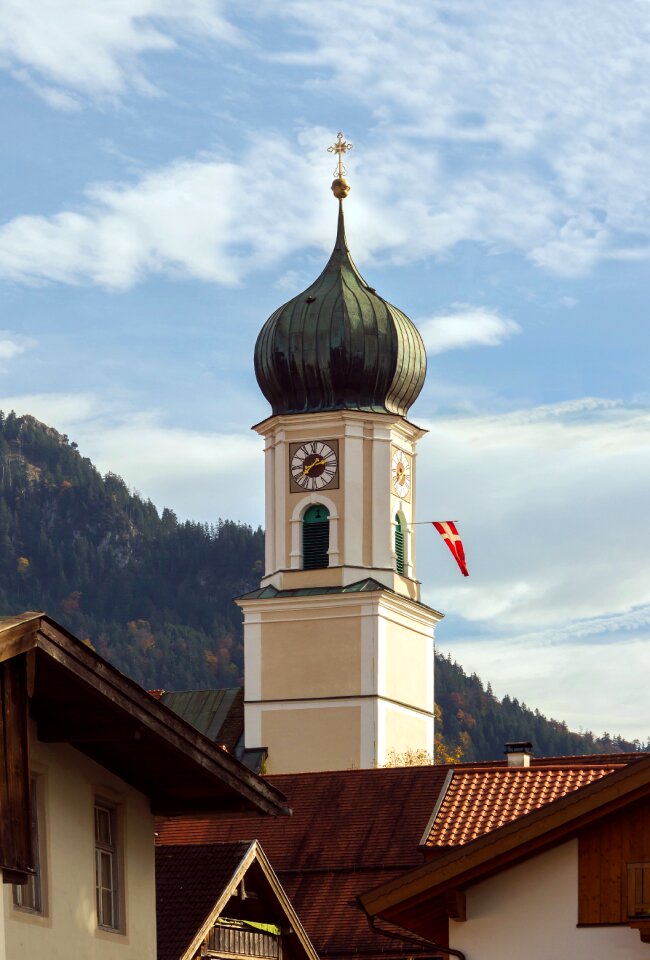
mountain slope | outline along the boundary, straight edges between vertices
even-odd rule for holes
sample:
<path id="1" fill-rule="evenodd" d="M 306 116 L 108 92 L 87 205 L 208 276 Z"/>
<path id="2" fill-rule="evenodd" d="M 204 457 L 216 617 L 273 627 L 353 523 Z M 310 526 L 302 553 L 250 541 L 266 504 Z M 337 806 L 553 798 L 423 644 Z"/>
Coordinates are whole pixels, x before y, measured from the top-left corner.
<path id="1" fill-rule="evenodd" d="M 173 690 L 240 685 L 243 681 L 242 617 L 231 598 L 257 587 L 263 566 L 263 531 L 225 520 L 212 525 L 178 521 L 172 510 L 158 511 L 152 503 L 129 491 L 122 478 L 110 473 L 102 476 L 64 435 L 28 416 L 0 415 L 0 613 L 14 613 L 29 609 L 43 609 L 145 687 Z M 563 723 L 551 721 L 506 696 L 500 703 L 476 676 L 467 677 L 459 666 L 440 656 L 436 657 L 436 699 L 441 709 L 444 739 L 449 749 L 461 746 L 465 760 L 501 757 L 505 740 L 533 740 L 537 754 L 585 753 L 638 748 L 622 739 L 570 733 Z"/>
<path id="2" fill-rule="evenodd" d="M 230 598 L 257 586 L 262 565 L 263 532 L 223 520 L 212 526 L 189 522 L 179 523 L 172 511 L 164 510 L 160 517 L 153 504 L 131 493 L 118 475 L 102 475 L 66 438 L 32 418 L 9 415 L 0 417 L 0 608 L 7 612 L 26 609 L 44 609 L 144 686 L 234 685 L 240 683 L 243 665 L 240 614 Z"/>

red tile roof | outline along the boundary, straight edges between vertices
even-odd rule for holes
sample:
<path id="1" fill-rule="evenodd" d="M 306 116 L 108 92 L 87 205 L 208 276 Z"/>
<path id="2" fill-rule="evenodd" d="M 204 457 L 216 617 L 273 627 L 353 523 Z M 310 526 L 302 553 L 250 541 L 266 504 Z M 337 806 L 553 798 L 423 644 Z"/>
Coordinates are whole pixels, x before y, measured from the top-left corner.
<path id="1" fill-rule="evenodd" d="M 585 764 L 573 767 L 566 764 L 542 767 L 485 769 L 481 768 L 462 768 L 455 770 L 426 838 L 426 846 L 443 847 L 463 845 L 475 839 L 604 777 L 623 766 L 612 762 L 605 764 Z"/>

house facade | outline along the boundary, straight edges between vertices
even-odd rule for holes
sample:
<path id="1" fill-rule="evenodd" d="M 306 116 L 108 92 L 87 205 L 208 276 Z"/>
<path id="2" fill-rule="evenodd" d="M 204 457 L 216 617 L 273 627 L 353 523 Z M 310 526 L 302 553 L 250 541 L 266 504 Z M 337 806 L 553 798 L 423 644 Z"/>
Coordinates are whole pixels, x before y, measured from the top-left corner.
<path id="1" fill-rule="evenodd" d="M 35 872 L 30 874 L 27 884 L 4 884 L 5 954 L 7 960 L 25 955 L 56 958 L 92 956 L 100 960 L 119 956 L 127 960 L 155 956 L 155 883 L 152 817 L 148 797 L 105 767 L 93 761 L 68 744 L 42 744 L 33 731 L 30 740 L 30 774 Z"/>
<path id="2" fill-rule="evenodd" d="M 283 796 L 43 614 L 0 619 L 0 868 L 3 883 L 0 916 L 0 960 L 32 955 L 51 960 L 87 957 L 99 960 L 154 960 L 156 955 L 154 814 L 260 812 L 276 816 L 288 813 Z"/>
<path id="3" fill-rule="evenodd" d="M 615 959 L 620 960 L 641 960 L 650 956 L 650 946 L 641 942 L 637 932 L 625 922 L 610 924 L 589 924 L 580 909 L 581 892 L 579 880 L 580 858 L 579 841 L 574 839 L 501 872 L 492 878 L 468 887 L 465 893 L 466 921 L 449 921 L 448 941 L 450 946 L 464 954 L 467 959 L 478 958 L 493 960 L 511 955 L 514 949 L 525 950 L 526 960 L 547 960 L 550 950 L 556 950 L 555 955 L 576 960 Z M 608 895 L 606 904 L 612 905 Z"/>

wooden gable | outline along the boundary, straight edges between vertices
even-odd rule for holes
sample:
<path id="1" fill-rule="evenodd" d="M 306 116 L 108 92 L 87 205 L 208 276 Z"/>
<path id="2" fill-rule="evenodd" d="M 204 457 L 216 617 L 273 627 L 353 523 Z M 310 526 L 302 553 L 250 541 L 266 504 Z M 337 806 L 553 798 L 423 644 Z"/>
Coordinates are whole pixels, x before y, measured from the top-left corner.
<path id="1" fill-rule="evenodd" d="M 631 919 L 650 916 L 650 798 L 646 798 L 614 813 L 584 830 L 579 837 L 579 924 L 627 924 Z"/>
<path id="2" fill-rule="evenodd" d="M 257 841 L 239 841 L 222 844 L 159 846 L 156 851 L 157 924 L 158 960 L 198 960 L 202 958 L 241 960 L 318 960 L 315 950 L 284 890 Z"/>

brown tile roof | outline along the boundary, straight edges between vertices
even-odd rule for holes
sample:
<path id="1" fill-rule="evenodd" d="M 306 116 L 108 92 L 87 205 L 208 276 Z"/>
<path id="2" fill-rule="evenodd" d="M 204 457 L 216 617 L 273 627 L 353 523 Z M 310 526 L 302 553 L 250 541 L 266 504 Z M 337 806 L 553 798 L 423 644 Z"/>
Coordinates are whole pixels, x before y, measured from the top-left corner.
<path id="1" fill-rule="evenodd" d="M 269 776 L 268 781 L 286 795 L 294 815 L 281 819 L 252 816 L 246 818 L 161 820 L 158 825 L 158 843 L 210 844 L 221 841 L 258 839 L 320 956 L 343 957 L 354 954 L 387 958 L 413 956 L 418 949 L 371 932 L 365 917 L 351 901 L 361 893 L 423 862 L 418 845 L 448 771 L 445 766 L 411 768 L 360 770 Z"/>
<path id="2" fill-rule="evenodd" d="M 445 847 L 462 845 L 542 807 L 611 773 L 624 765 L 611 763 L 604 764 L 583 764 L 575 766 L 562 765 L 540 767 L 483 769 L 455 769 L 425 841 L 428 847 Z"/>
<path id="3" fill-rule="evenodd" d="M 250 847 L 250 842 L 242 841 L 215 845 L 209 848 L 191 846 L 157 847 L 156 856 L 157 960 L 177 960 L 187 949 L 200 928 L 206 921 L 229 882 L 233 877 Z"/>

